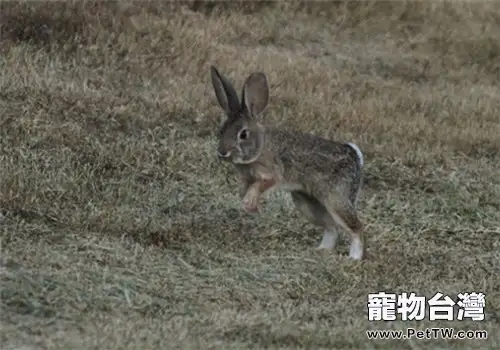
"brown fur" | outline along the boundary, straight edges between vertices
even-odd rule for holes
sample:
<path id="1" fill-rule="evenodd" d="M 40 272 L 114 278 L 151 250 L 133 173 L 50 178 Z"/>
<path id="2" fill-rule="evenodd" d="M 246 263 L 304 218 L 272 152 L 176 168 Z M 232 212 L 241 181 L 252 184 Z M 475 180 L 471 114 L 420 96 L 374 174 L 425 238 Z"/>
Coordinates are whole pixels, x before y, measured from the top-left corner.
<path id="1" fill-rule="evenodd" d="M 290 192 L 293 200 L 298 209 L 308 220 L 330 232 L 342 228 L 351 235 L 351 258 L 362 259 L 364 249 L 362 235 L 363 226 L 356 213 L 356 199 L 361 183 L 361 163 L 355 150 L 349 145 L 298 131 L 273 128 L 267 128 L 260 123 L 258 116 L 266 107 L 269 97 L 266 76 L 261 72 L 252 73 L 245 81 L 240 102 L 234 89 L 228 80 L 212 67 L 212 83 L 219 103 L 228 116 L 220 132 L 219 147 L 219 156 L 235 164 L 242 177 L 243 187 L 241 193 L 245 210 L 257 213 L 261 195 L 273 189 L 282 188 Z"/>

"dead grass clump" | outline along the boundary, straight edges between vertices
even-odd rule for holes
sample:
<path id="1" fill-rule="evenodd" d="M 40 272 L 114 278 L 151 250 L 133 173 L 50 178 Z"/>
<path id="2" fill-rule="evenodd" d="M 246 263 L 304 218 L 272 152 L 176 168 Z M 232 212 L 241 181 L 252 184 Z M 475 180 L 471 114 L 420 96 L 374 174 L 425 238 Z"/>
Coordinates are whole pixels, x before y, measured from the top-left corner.
<path id="1" fill-rule="evenodd" d="M 239 0 L 235 1 L 209 1 L 192 0 L 182 2 L 188 5 L 189 9 L 196 12 L 200 12 L 206 15 L 216 14 L 217 15 L 227 13 L 234 13 L 234 12 L 246 14 L 257 14 L 265 10 L 274 8 L 276 5 L 275 1 L 260 0 L 254 1 L 243 1 Z"/>
<path id="2" fill-rule="evenodd" d="M 25 42 L 35 45 L 53 47 L 53 45 L 75 45 L 82 44 L 92 39 L 90 34 L 95 26 L 113 18 L 117 10 L 116 2 L 68 1 L 33 2 L 28 1 L 20 2 L 9 1 L 1 3 L 2 14 L 1 25 L 2 41 Z M 107 25 L 112 26 L 111 20 Z"/>

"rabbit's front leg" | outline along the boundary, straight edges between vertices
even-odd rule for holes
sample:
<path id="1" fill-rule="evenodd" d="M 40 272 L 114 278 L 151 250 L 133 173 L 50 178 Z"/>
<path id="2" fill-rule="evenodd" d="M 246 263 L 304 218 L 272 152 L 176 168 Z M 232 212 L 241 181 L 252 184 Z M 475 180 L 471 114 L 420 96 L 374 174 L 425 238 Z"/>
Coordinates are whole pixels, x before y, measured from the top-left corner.
<path id="1" fill-rule="evenodd" d="M 245 195 L 243 199 L 243 204 L 246 211 L 252 213 L 256 213 L 260 211 L 260 198 L 262 194 L 276 185 L 276 181 L 272 178 L 267 177 L 251 183 L 248 187 Z"/>
<path id="2" fill-rule="evenodd" d="M 248 186 L 248 187 L 244 196 L 243 201 L 244 210 L 250 213 L 257 213 L 260 211 L 259 204 L 260 204 L 261 186 L 260 182 L 255 182 Z"/>
<path id="3" fill-rule="evenodd" d="M 243 199 L 247 193 L 248 189 L 249 190 L 251 183 L 245 181 L 240 188 L 239 193 L 240 200 L 241 199 Z"/>

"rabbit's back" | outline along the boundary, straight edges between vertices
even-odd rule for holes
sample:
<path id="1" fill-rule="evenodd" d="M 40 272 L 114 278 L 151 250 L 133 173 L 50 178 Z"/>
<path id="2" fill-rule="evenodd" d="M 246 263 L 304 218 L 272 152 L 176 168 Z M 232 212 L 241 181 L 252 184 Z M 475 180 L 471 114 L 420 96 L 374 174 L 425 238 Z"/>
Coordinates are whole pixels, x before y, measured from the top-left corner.
<path id="1" fill-rule="evenodd" d="M 272 128 L 267 130 L 267 147 L 274 155 L 282 170 L 285 183 L 285 187 L 302 187 L 307 192 L 323 191 L 328 189 L 322 187 L 336 188 L 345 193 L 354 203 L 361 181 L 361 169 L 363 160 L 358 153 L 357 146 L 351 144 L 334 141 L 310 134 L 297 131 Z"/>

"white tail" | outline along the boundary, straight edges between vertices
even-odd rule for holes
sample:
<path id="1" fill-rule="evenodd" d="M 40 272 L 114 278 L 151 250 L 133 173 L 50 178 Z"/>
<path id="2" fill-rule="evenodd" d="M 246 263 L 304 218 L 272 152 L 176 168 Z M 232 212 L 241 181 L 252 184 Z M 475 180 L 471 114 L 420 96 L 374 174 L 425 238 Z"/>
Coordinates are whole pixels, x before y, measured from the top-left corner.
<path id="1" fill-rule="evenodd" d="M 363 167 L 364 163 L 364 159 L 363 155 L 361 151 L 357 145 L 353 143 L 348 143 L 349 146 L 354 149 L 358 157 L 360 163 L 360 167 Z"/>

